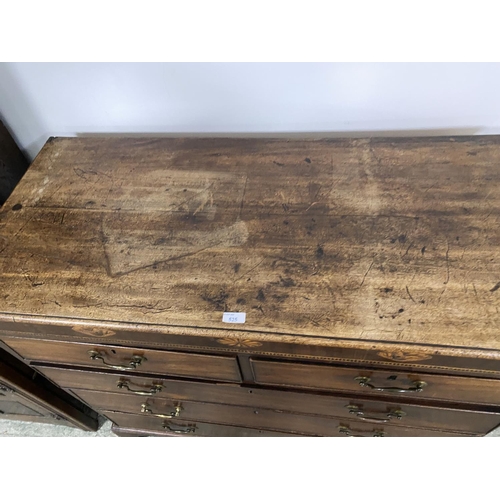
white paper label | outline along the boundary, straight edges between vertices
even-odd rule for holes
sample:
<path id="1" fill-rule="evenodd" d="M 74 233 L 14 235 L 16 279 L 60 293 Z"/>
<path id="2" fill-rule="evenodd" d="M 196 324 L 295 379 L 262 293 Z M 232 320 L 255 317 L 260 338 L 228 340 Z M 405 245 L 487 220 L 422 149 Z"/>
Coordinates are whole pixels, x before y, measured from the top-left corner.
<path id="1" fill-rule="evenodd" d="M 246 319 L 246 313 L 242 312 L 224 312 L 223 315 L 222 322 L 229 323 L 245 323 Z"/>

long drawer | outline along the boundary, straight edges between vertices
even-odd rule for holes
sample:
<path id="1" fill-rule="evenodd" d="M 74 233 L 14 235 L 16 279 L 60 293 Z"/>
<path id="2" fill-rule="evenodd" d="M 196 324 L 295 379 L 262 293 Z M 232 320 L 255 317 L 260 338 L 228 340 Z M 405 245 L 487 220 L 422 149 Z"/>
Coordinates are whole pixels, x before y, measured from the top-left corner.
<path id="1" fill-rule="evenodd" d="M 84 389 L 125 394 L 136 392 L 143 396 L 153 396 L 158 399 L 185 400 L 272 409 L 286 412 L 338 417 L 378 423 L 382 421 L 396 425 L 441 429 L 482 434 L 486 433 L 500 424 L 500 414 L 406 404 L 400 402 L 374 400 L 361 397 L 335 397 L 330 395 L 310 394 L 287 390 L 274 390 L 262 388 L 248 388 L 233 384 L 223 384 L 194 382 L 163 378 L 128 375 L 37 366 L 38 370 L 65 389 Z"/>
<path id="2" fill-rule="evenodd" d="M 337 436 L 346 434 L 345 428 L 350 429 L 350 433 L 363 433 L 369 435 L 400 436 L 443 436 L 447 435 L 456 436 L 458 433 L 443 431 L 394 426 L 381 423 L 376 424 L 372 423 L 357 422 L 349 419 L 328 418 L 315 416 L 295 414 L 259 408 L 187 401 L 176 401 L 160 398 L 109 393 L 78 389 L 74 391 L 79 397 L 93 407 L 98 408 L 103 412 L 114 411 L 139 415 L 144 414 L 152 418 L 156 418 L 169 422 L 174 422 L 178 420 L 221 424 L 259 429 L 319 436 Z"/>
<path id="3" fill-rule="evenodd" d="M 449 401 L 464 403 L 478 403 L 496 405 L 500 404 L 500 380 L 440 375 L 423 374 L 393 371 L 383 371 L 359 368 L 348 368 L 324 365 L 250 359 L 255 381 L 258 385 L 273 386 L 279 386 L 332 391 L 345 391 L 363 394 L 378 395 L 382 394 L 406 398 L 417 398 L 422 401 L 429 400 Z"/>
<path id="4" fill-rule="evenodd" d="M 117 430 L 113 429 L 118 435 L 149 435 L 156 436 L 160 435 L 171 436 L 186 436 L 217 437 L 279 437 L 296 436 L 296 434 L 292 434 L 240 427 L 214 424 L 209 424 L 202 422 L 192 422 L 179 420 L 171 421 L 152 418 L 145 416 L 128 414 L 116 412 L 103 412 L 104 415 L 119 427 Z"/>
<path id="5" fill-rule="evenodd" d="M 94 367 L 130 372 L 149 373 L 213 380 L 240 382 L 241 378 L 237 361 L 235 357 L 197 354 L 147 349 L 141 349 L 104 345 L 81 343 L 70 343 L 54 341 L 13 338 L 2 339 L 6 344 L 24 358 L 31 361 Z"/>

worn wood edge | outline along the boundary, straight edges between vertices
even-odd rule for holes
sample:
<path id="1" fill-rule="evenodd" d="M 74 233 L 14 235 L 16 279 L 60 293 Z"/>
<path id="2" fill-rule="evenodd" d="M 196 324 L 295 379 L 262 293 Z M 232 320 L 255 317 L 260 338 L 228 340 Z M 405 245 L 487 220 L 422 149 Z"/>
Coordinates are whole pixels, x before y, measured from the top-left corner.
<path id="1" fill-rule="evenodd" d="M 273 342 L 328 347 L 336 347 L 368 350 L 383 349 L 399 349 L 407 350 L 420 355 L 430 356 L 434 355 L 474 357 L 493 360 L 500 360 L 500 351 L 487 348 L 473 348 L 462 346 L 403 343 L 384 341 L 365 340 L 336 337 L 322 337 L 283 333 L 270 333 L 259 331 L 239 330 L 208 327 L 188 327 L 172 325 L 116 322 L 99 320 L 87 320 L 80 318 L 11 314 L 0 312 L 0 321 L 11 323 L 34 324 L 40 324 L 56 326 L 97 328 L 110 330 L 133 331 L 146 334 L 152 333 L 209 338 L 224 338 L 243 339 L 258 342 Z M 21 335 L 25 332 L 14 332 Z"/>
<path id="2" fill-rule="evenodd" d="M 187 140 L 207 141 L 228 140 L 236 142 L 244 141 L 285 142 L 305 142 L 314 143 L 318 142 L 333 143 L 344 143 L 359 140 L 381 143 L 390 142 L 410 142 L 414 143 L 425 142 L 462 142 L 488 140 L 495 142 L 500 141 L 500 134 L 427 134 L 414 135 L 411 131 L 396 130 L 383 132 L 379 131 L 337 132 L 326 131 L 320 132 L 287 132 L 265 133 L 213 133 L 179 134 L 147 133 L 143 134 L 127 133 L 111 133 L 107 134 L 95 133 L 83 134 L 79 136 L 52 136 L 48 138 L 41 151 L 49 144 L 53 142 L 74 141 L 79 140 L 84 141 L 89 140 L 107 142 L 116 142 L 125 139 L 129 142 L 135 139 L 139 144 L 146 139 L 158 142 L 181 142 Z M 394 135 L 388 135 L 391 131 Z"/>
<path id="3" fill-rule="evenodd" d="M 6 331 L 0 330 L 0 335 L 5 334 L 3 338 L 38 338 L 42 341 L 81 343 L 94 345 L 124 347 L 137 347 L 141 349 L 154 349 L 192 352 L 204 355 L 206 350 L 216 355 L 223 353 L 229 353 L 248 356 L 268 356 L 280 360 L 287 360 L 299 362 L 309 361 L 332 362 L 359 366 L 361 361 L 370 366 L 380 367 L 388 369 L 400 368 L 415 369 L 428 373 L 441 372 L 455 372 L 459 374 L 478 375 L 493 375 L 498 376 L 498 370 L 487 370 L 476 368 L 466 368 L 443 365 L 425 365 L 416 363 L 394 362 L 374 360 L 368 361 L 353 357 L 320 356 L 311 354 L 287 353 L 273 351 L 257 350 L 241 352 L 241 349 L 231 348 L 214 347 L 201 345 L 148 342 L 133 340 L 118 339 L 114 342 L 102 342 L 101 338 L 92 343 L 88 337 L 83 337 L 64 335 L 59 335 L 55 339 L 42 333 Z M 371 350 L 378 350 L 381 346 L 372 346 Z M 35 359 L 29 362 L 39 363 Z"/>

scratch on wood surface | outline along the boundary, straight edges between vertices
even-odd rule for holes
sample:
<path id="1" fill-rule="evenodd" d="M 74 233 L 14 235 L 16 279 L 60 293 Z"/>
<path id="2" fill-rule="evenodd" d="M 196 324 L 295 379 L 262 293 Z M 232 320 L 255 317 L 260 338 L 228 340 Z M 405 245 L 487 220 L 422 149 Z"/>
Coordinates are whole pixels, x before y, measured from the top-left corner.
<path id="1" fill-rule="evenodd" d="M 213 208 L 213 193 L 210 191 L 208 191 L 208 197 L 201 202 L 197 209 L 193 212 L 193 216 L 197 214 L 199 212 L 205 209 L 206 206 L 209 202 L 210 204 L 210 208 Z"/>
<path id="2" fill-rule="evenodd" d="M 314 202 L 310 204 L 310 206 L 304 211 L 306 212 L 315 205 L 319 204 L 321 202 Z"/>
<path id="3" fill-rule="evenodd" d="M 473 286 L 474 293 L 477 301 L 479 301 L 478 296 L 474 282 L 472 286 Z"/>
<path id="4" fill-rule="evenodd" d="M 218 244 L 216 244 L 209 246 L 199 249 L 195 251 L 182 254 L 167 258 L 163 260 L 159 260 L 149 264 L 134 268 L 126 271 L 121 271 L 109 275 L 114 278 L 128 275 L 136 271 L 147 269 L 157 265 L 167 263 L 173 261 L 179 260 L 188 257 L 193 256 L 199 253 L 212 248 Z"/>
<path id="5" fill-rule="evenodd" d="M 409 297 L 415 304 L 416 302 L 410 293 L 408 286 L 406 286 L 406 290 Z"/>
<path id="6" fill-rule="evenodd" d="M 233 279 L 233 283 L 241 279 L 245 276 L 247 275 L 258 267 L 263 263 L 265 259 L 262 259 L 259 263 L 249 270 L 239 277 L 234 280 Z"/>
<path id="7" fill-rule="evenodd" d="M 483 221 L 487 220 L 491 215 L 493 211 L 493 209 L 481 220 Z"/>
<path id="8" fill-rule="evenodd" d="M 109 271 L 108 275 L 114 278 L 127 275 L 133 272 L 150 268 L 157 265 L 179 260 L 196 255 L 206 250 L 217 247 L 223 249 L 242 245 L 248 240 L 248 229 L 246 223 L 241 220 L 228 226 L 223 226 L 211 231 L 189 230 L 177 231 L 173 240 L 167 245 L 157 244 L 157 240 L 165 240 L 163 231 L 153 230 L 141 234 L 148 234 L 148 239 L 139 237 L 137 232 L 133 231 L 125 236 L 124 231 L 111 227 L 106 227 L 106 222 L 103 216 L 102 223 L 101 240 L 104 247 L 106 262 Z"/>
<path id="9" fill-rule="evenodd" d="M 441 299 L 447 288 L 447 286 L 445 285 L 442 290 L 438 298 L 438 301 L 436 302 L 440 303 Z"/>
<path id="10" fill-rule="evenodd" d="M 449 263 L 449 243 L 447 240 L 447 248 L 445 257 L 446 259 L 446 265 L 447 271 L 446 280 L 443 284 L 447 285 L 449 281 L 450 272 Z"/>
<path id="11" fill-rule="evenodd" d="M 374 263 L 375 258 L 374 257 L 369 267 L 365 273 L 362 280 L 360 284 L 360 288 L 362 287 L 366 278 L 372 267 Z"/>
<path id="12" fill-rule="evenodd" d="M 494 292 L 498 290 L 499 288 L 500 290 L 500 282 L 498 282 L 490 291 L 490 292 Z"/>
<path id="13" fill-rule="evenodd" d="M 83 179 L 87 182 L 90 180 L 85 176 L 88 175 L 93 175 L 97 176 L 102 175 L 110 179 L 113 179 L 110 175 L 100 171 L 90 170 L 84 170 L 80 168 L 74 166 L 73 170 L 77 176 Z"/>
<path id="14" fill-rule="evenodd" d="M 406 251 L 403 256 L 404 257 L 408 254 L 409 250 L 413 247 L 413 243 L 412 241 L 408 247 L 407 247 Z"/>
<path id="15" fill-rule="evenodd" d="M 172 309 L 172 307 L 158 307 L 160 302 L 158 301 L 154 304 L 137 305 L 131 304 L 106 304 L 100 307 L 107 308 L 127 308 L 125 309 L 133 308 L 142 310 L 142 314 L 158 314 Z"/>
<path id="16" fill-rule="evenodd" d="M 44 285 L 44 282 L 40 281 L 38 281 L 27 273 L 24 273 L 24 277 L 29 281 L 32 287 L 36 287 Z"/>

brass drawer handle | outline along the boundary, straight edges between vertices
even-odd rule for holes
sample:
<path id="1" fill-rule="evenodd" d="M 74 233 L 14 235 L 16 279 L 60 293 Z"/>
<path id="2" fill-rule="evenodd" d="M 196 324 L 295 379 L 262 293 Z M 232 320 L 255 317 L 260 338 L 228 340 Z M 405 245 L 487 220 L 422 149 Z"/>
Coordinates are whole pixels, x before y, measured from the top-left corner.
<path id="1" fill-rule="evenodd" d="M 400 420 L 407 414 L 400 410 L 392 410 L 387 413 L 385 418 L 373 417 L 365 414 L 361 406 L 355 405 L 347 405 L 346 407 L 351 415 L 355 415 L 358 419 L 363 421 L 377 423 L 385 423 L 390 422 L 392 418 Z"/>
<path id="2" fill-rule="evenodd" d="M 145 357 L 136 355 L 132 356 L 131 361 L 126 365 L 114 365 L 106 362 L 105 357 L 99 352 L 95 350 L 89 350 L 88 353 L 91 360 L 101 360 L 103 364 L 111 368 L 124 371 L 133 370 L 140 366 L 143 361 L 147 361 Z"/>
<path id="3" fill-rule="evenodd" d="M 369 383 L 371 379 L 368 377 L 356 377 L 354 380 L 358 382 L 361 387 L 369 388 L 376 391 L 385 392 L 407 393 L 410 392 L 422 392 L 424 387 L 428 385 L 426 382 L 418 380 L 419 381 L 413 381 L 409 388 L 387 387 L 378 387 L 373 385 Z"/>
<path id="4" fill-rule="evenodd" d="M 143 391 L 130 389 L 129 382 L 120 380 L 117 383 L 117 387 L 120 389 L 124 388 L 128 391 L 134 394 L 139 395 L 153 395 L 159 392 L 163 389 L 163 386 L 159 384 L 152 384 L 150 390 L 148 391 Z"/>
<path id="5" fill-rule="evenodd" d="M 167 422 L 164 422 L 162 426 L 165 429 L 173 433 L 179 434 L 183 434 L 194 433 L 196 430 L 196 425 L 194 424 L 190 424 L 186 425 L 184 429 L 173 429 L 171 424 Z M 178 425 L 180 424 L 175 424 Z"/>
<path id="6" fill-rule="evenodd" d="M 349 427 L 345 426 L 340 426 L 338 427 L 339 433 L 344 434 L 349 437 L 384 437 L 385 433 L 384 432 L 379 430 L 363 431 L 354 431 L 356 432 L 363 433 L 367 432 L 366 433 L 368 436 L 361 434 L 353 434 L 351 429 Z"/>
<path id="7" fill-rule="evenodd" d="M 183 408 L 179 403 L 175 403 L 175 406 L 174 411 L 167 415 L 153 413 L 149 404 L 144 402 L 141 406 L 141 413 L 145 413 L 156 417 L 168 419 L 179 417 L 181 412 Z"/>

